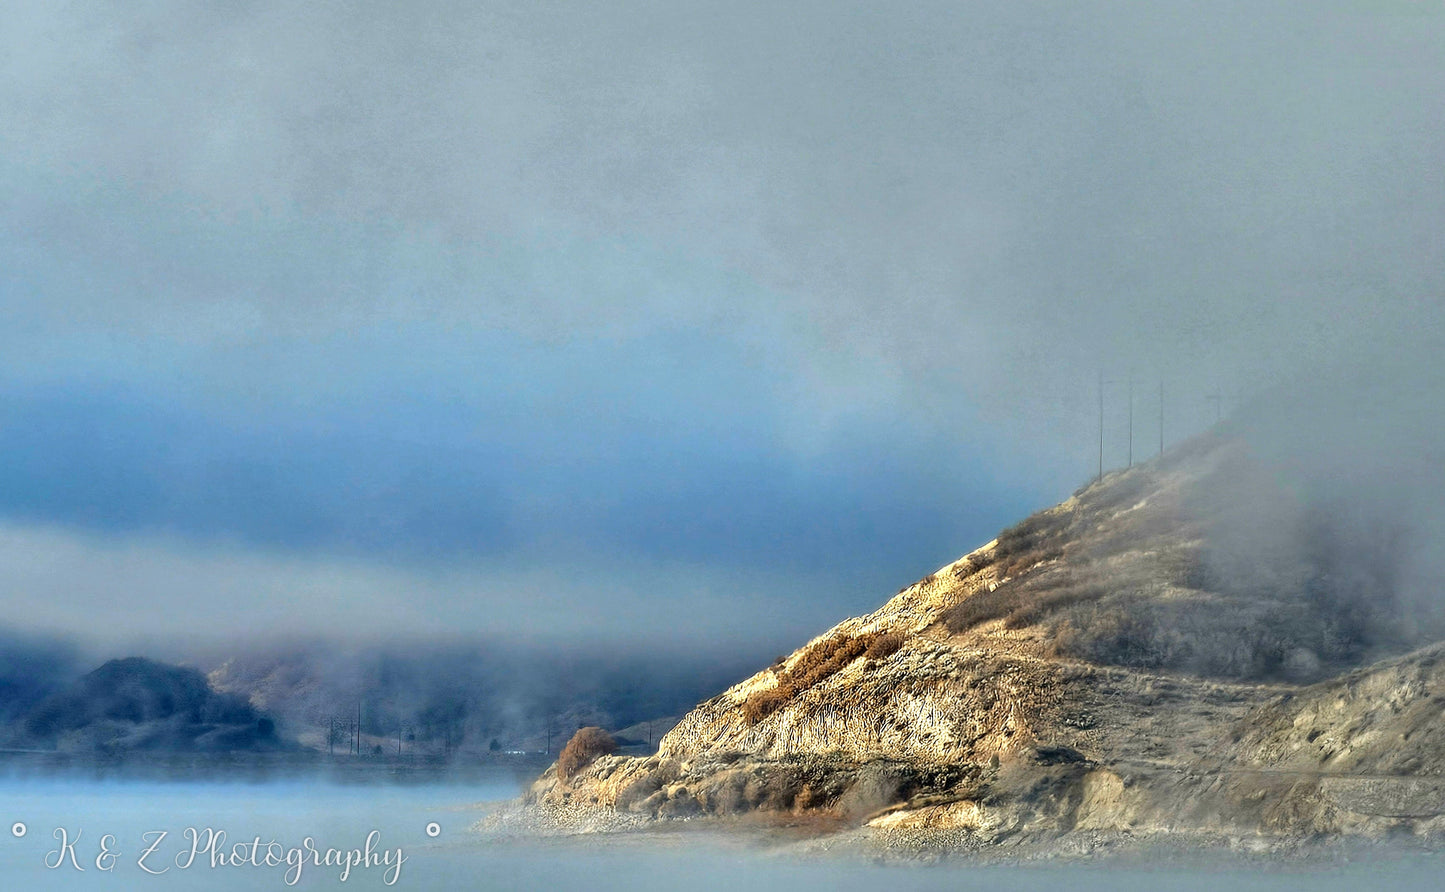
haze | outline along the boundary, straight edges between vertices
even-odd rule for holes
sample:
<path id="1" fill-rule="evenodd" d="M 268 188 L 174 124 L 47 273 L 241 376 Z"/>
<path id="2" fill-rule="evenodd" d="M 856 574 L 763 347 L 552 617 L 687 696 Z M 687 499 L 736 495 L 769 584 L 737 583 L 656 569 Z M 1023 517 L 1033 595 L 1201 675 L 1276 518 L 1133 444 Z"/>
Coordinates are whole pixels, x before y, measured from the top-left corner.
<path id="1" fill-rule="evenodd" d="M 1125 464 L 1128 381 L 1134 381 L 1136 459 L 1156 450 L 1160 385 L 1168 443 L 1198 432 L 1243 401 L 1289 406 L 1304 382 L 1329 420 L 1334 459 L 1409 472 L 1412 505 L 1437 489 L 1445 237 L 1445 14 L 1421 3 L 1360 1 L 1310 4 L 749 4 L 11 3 L 0 31 L 0 588 L 10 626 L 98 640 L 211 642 L 283 637 L 486 637 L 728 648 L 791 644 L 882 598 L 1090 479 L 1097 465 L 1097 378 L 1105 376 L 1105 464 Z M 1377 417 L 1368 437 L 1333 414 L 1364 380 Z M 1268 442 L 1318 442 L 1319 413 L 1278 417 Z"/>

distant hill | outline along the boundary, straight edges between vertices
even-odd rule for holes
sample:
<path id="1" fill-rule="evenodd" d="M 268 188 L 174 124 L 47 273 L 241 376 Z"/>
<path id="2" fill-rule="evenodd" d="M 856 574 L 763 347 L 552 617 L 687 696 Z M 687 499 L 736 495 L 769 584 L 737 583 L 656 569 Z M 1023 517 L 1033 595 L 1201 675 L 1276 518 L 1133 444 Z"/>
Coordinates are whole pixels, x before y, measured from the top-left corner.
<path id="1" fill-rule="evenodd" d="M 678 716 L 701 696 L 743 673 L 757 656 L 659 651 L 630 654 L 549 646 L 518 646 L 490 641 L 390 645 L 314 641 L 191 655 L 188 661 L 209 668 L 205 672 L 138 657 L 112 660 L 86 674 L 86 661 L 63 642 L 0 630 L 0 747 L 86 753 L 260 751 L 298 744 L 314 753 L 348 753 L 359 707 L 366 753 L 394 754 L 399 731 L 405 755 L 464 761 L 496 758 L 497 753 L 557 751 L 574 729 L 589 724 L 621 729 L 645 749 L 674 724 Z"/>
<path id="2" fill-rule="evenodd" d="M 702 696 L 737 677 L 758 659 L 719 652 L 692 653 L 654 649 L 622 654 L 610 648 L 556 645 L 519 645 L 492 640 L 457 643 L 348 645 L 320 642 L 225 654 L 207 676 L 214 689 L 235 693 L 269 713 L 307 745 L 325 752 L 330 729 L 340 722 L 346 729 L 337 740 L 336 748 L 344 752 L 359 708 L 364 737 L 394 743 L 399 729 L 405 729 L 405 753 L 468 759 L 499 751 L 556 752 L 574 730 L 587 724 L 622 730 L 626 737 L 654 743 L 671 725 L 657 721 L 659 716 L 678 716 Z"/>
<path id="3" fill-rule="evenodd" d="M 214 691 L 200 671 L 137 657 L 111 660 L 35 704 L 19 721 L 19 741 L 30 746 L 82 753 L 151 752 L 221 752 L 289 749 L 296 745 L 277 735 L 274 720 L 257 712 L 242 696 Z"/>

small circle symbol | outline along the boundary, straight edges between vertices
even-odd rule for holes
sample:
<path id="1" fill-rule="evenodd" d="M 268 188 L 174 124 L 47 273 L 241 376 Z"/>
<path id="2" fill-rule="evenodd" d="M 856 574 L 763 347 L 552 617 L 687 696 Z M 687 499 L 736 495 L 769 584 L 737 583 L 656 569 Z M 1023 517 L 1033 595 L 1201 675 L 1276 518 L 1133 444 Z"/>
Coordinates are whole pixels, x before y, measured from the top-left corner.
<path id="1" fill-rule="evenodd" d="M 12 825 L 11 832 L 17 838 L 26 836 L 27 828 L 26 823 L 20 822 L 16 822 Z"/>
<path id="2" fill-rule="evenodd" d="M 439 836 L 441 832 L 441 826 L 436 822 L 429 822 L 426 827 L 426 834 L 430 837 L 434 838 Z"/>

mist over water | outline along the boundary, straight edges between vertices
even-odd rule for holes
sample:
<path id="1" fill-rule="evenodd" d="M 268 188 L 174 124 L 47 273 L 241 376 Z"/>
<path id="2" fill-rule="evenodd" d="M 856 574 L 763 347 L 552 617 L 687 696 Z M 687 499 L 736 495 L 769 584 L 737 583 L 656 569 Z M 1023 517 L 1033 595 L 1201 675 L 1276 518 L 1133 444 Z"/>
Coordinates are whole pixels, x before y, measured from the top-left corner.
<path id="1" fill-rule="evenodd" d="M 1208 892 L 1224 886 L 1254 892 L 1355 890 L 1361 888 L 1434 889 L 1442 866 L 1438 857 L 1363 852 L 1317 864 L 1272 864 L 1224 855 L 1207 866 L 1198 859 L 1107 862 L 1061 866 L 1038 863 L 1010 866 L 954 862 L 921 865 L 868 863 L 844 853 L 801 857 L 756 842 L 692 831 L 638 838 L 534 840 L 478 837 L 466 829 L 518 788 L 502 778 L 463 786 L 296 783 L 157 782 L 6 778 L 0 781 L 0 797 L 8 818 L 27 822 L 26 836 L 0 839 L 0 875 L 24 889 L 286 889 L 282 867 L 210 867 L 206 855 L 182 870 L 173 860 L 189 851 L 185 828 L 225 829 L 229 840 L 298 846 L 310 835 L 318 847 L 359 848 L 372 830 L 379 831 L 377 847 L 400 847 L 406 857 L 395 884 L 387 886 L 380 868 L 356 869 L 343 885 L 337 867 L 307 865 L 294 889 L 455 889 L 516 890 L 584 888 L 603 890 L 748 889 L 931 890 L 1148 889 Z M 59 847 L 52 831 L 82 832 L 75 851 L 95 856 L 100 835 L 114 834 L 114 847 L 124 853 L 108 874 L 78 857 L 86 872 L 46 868 L 46 855 Z M 172 858 L 171 870 L 159 876 L 142 873 L 134 862 L 144 849 L 143 833 L 168 830 L 161 849 Z M 440 826 L 436 838 L 426 834 L 432 822 Z M 161 866 L 155 854 L 146 863 Z"/>

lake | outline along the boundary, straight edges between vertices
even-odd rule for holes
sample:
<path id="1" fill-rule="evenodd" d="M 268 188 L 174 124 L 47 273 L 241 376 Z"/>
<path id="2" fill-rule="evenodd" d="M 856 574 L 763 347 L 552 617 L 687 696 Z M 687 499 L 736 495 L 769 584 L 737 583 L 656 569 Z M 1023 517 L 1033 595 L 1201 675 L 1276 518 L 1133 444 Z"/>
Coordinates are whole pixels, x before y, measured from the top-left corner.
<path id="1" fill-rule="evenodd" d="M 333 780 L 206 781 L 79 777 L 12 777 L 0 781 L 0 876 L 6 889 L 43 890 L 217 889 L 610 890 L 868 890 L 898 889 L 1009 892 L 1013 890 L 1196 890 L 1200 892 L 1309 889 L 1313 892 L 1385 887 L 1395 892 L 1441 888 L 1445 858 L 1417 856 L 1306 867 L 1262 867 L 1236 863 L 1209 870 L 1198 865 L 1153 867 L 1089 864 L 1007 867 L 966 864 L 904 865 L 774 854 L 704 834 L 679 842 L 676 834 L 655 844 L 645 838 L 492 841 L 467 830 L 500 801 L 518 795 L 516 777 L 498 772 L 449 783 L 340 783 Z M 346 860 L 367 860 L 342 877 Z M 11 831 L 16 821 L 25 824 L 23 836 Z M 212 849 L 223 857 L 213 867 Z M 396 868 L 397 849 L 405 858 Z"/>

